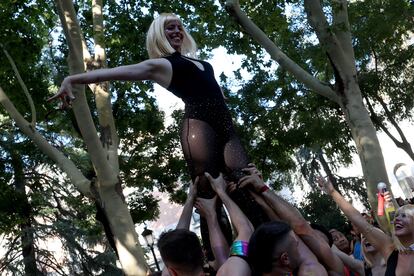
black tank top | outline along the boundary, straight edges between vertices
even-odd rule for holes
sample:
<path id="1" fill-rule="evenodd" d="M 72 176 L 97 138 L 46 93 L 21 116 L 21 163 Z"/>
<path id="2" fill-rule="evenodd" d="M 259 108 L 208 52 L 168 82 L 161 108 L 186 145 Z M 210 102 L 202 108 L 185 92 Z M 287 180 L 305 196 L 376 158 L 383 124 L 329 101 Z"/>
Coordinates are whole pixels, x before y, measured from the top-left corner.
<path id="1" fill-rule="evenodd" d="M 399 252 L 396 250 L 394 250 L 389 257 L 387 261 L 387 264 L 386 271 L 384 276 L 393 276 L 397 275 L 395 273 L 397 266 L 398 262 L 398 258 Z"/>
<path id="2" fill-rule="evenodd" d="M 167 89 L 180 98 L 187 104 L 188 103 L 199 102 L 208 99 L 212 99 L 224 102 L 220 87 L 215 79 L 212 66 L 207 62 L 190 58 L 186 56 L 182 56 L 179 52 L 176 52 L 171 55 L 165 57 L 172 65 L 172 77 L 170 85 Z M 193 61 L 200 63 L 203 67 L 204 71 L 196 65 Z"/>
<path id="3" fill-rule="evenodd" d="M 235 134 L 230 113 L 224 100 L 220 87 L 215 79 L 212 66 L 207 62 L 190 58 L 182 55 L 177 51 L 171 55 L 163 58 L 169 60 L 172 66 L 172 79 L 170 84 L 167 89 L 175 95 L 181 98 L 185 104 L 185 111 L 184 118 L 195 119 L 207 122 L 214 130 L 218 135 L 219 142 L 223 145 L 231 139 Z M 193 61 L 200 63 L 203 67 L 202 71 Z"/>

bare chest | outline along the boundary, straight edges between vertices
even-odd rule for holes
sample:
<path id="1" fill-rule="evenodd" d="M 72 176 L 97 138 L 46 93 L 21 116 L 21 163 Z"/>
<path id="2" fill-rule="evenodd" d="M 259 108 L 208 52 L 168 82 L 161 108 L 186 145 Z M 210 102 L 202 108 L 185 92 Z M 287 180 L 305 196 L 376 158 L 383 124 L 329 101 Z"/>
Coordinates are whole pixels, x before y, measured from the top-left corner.
<path id="1" fill-rule="evenodd" d="M 398 259 L 398 263 L 396 269 L 395 275 L 398 276 L 414 276 L 414 254 L 399 254 Z"/>

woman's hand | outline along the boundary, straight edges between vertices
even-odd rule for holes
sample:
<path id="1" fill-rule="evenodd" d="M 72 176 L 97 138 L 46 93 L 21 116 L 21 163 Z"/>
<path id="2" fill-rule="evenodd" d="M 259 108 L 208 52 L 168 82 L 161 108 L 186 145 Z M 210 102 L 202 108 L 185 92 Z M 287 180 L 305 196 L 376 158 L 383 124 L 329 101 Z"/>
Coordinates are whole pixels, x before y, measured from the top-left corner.
<path id="1" fill-rule="evenodd" d="M 389 191 L 385 191 L 383 195 L 384 197 L 385 202 L 392 202 L 392 198 L 393 200 L 391 193 Z"/>
<path id="2" fill-rule="evenodd" d="M 70 79 L 70 77 L 66 77 L 63 81 L 58 91 L 54 96 L 50 97 L 47 101 L 52 101 L 58 98 L 62 101 L 61 109 L 64 109 L 72 104 L 72 102 L 75 98 L 72 91 L 72 85 Z"/>
<path id="3" fill-rule="evenodd" d="M 335 189 L 329 179 L 324 179 L 323 177 L 319 176 L 317 177 L 316 178 L 316 182 L 317 182 L 320 189 L 324 192 L 329 195 L 333 192 L 335 191 Z"/>

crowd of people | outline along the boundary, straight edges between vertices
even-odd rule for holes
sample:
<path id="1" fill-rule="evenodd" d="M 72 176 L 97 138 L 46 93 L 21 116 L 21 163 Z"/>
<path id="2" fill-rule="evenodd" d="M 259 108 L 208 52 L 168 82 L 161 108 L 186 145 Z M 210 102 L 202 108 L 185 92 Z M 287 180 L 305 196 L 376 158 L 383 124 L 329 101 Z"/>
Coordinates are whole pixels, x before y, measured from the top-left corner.
<path id="1" fill-rule="evenodd" d="M 147 35 L 147 48 L 150 59 L 136 64 L 98 70 L 69 76 L 63 81 L 59 91 L 52 99 L 61 98 L 64 107 L 76 103 L 76 94 L 72 90 L 77 85 L 114 80 L 135 81 L 152 80 L 184 100 L 185 108 L 181 130 L 181 145 L 193 182 L 181 216 L 176 229 L 162 234 L 159 238 L 158 247 L 165 265 L 162 275 L 180 276 L 217 275 L 239 276 L 250 275 L 395 275 L 401 276 L 414 275 L 414 206 L 408 204 L 399 208 L 396 213 L 391 236 L 380 230 L 369 216 L 360 213 L 336 191 L 329 181 L 319 179 L 320 186 L 335 201 L 354 227 L 355 243 L 352 247 L 345 235 L 336 229 L 327 230 L 324 226 L 309 223 L 295 207 L 288 203 L 265 184 L 259 171 L 249 160 L 234 129 L 224 96 L 215 78 L 212 66 L 207 62 L 196 59 L 196 44 L 175 14 L 162 14 L 152 22 Z M 202 217 L 201 224 L 202 246 L 196 234 L 189 231 L 190 220 L 194 206 Z M 229 223 L 223 204 L 229 215 L 233 228 L 226 227 Z M 386 193 L 386 199 L 390 201 L 390 196 Z"/>
<path id="2" fill-rule="evenodd" d="M 330 182 L 322 178 L 317 180 L 322 190 L 330 195 L 352 224 L 353 244 L 347 238 L 345 234 L 336 229 L 327 229 L 321 225 L 312 224 L 303 217 L 297 209 L 278 195 L 264 183 L 260 173 L 252 163 L 244 171 L 247 175 L 237 183 L 225 181 L 222 175 L 216 178 L 206 173 L 207 178 L 216 194 L 212 199 L 199 198 L 196 191 L 197 181 L 192 185 L 182 214 L 176 229 L 162 234 L 157 244 L 166 267 L 161 275 L 322 275 L 414 275 L 414 206 L 410 204 L 403 205 L 396 212 L 392 227 L 391 235 L 384 233 L 369 214 L 360 213 L 336 190 Z M 246 189 L 267 214 L 270 220 L 255 229 L 244 214 L 228 195 L 238 189 Z M 210 244 L 214 256 L 214 260 L 206 260 L 203 247 L 195 233 L 189 231 L 192 207 L 195 207 L 208 223 Z M 235 233 L 233 242 L 229 247 L 218 224 L 216 210 L 218 201 L 222 201 L 229 214 Z M 391 195 L 386 191 L 385 199 L 391 203 Z"/>

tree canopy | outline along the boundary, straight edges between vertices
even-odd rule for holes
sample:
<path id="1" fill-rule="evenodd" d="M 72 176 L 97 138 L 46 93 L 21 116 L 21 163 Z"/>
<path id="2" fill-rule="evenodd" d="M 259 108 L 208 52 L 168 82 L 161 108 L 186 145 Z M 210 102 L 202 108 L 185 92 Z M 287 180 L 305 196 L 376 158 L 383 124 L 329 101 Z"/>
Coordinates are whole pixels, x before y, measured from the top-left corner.
<path id="1" fill-rule="evenodd" d="M 200 58 L 208 58 L 210 50 L 223 45 L 229 54 L 243 54 L 242 68 L 251 74 L 251 80 L 244 80 L 238 69 L 232 76 L 221 75 L 220 79 L 241 138 L 252 160 L 276 188 L 306 180 L 312 183 L 309 173 L 313 168 L 303 166 L 303 155 L 321 154 L 334 172 L 338 167 L 352 162 L 351 155 L 358 149 L 351 143 L 352 135 L 340 106 L 315 93 L 282 67 L 273 62 L 260 44 L 250 38 L 245 30 L 232 20 L 224 7 L 226 1 L 144 1 L 123 0 L 105 2 L 103 7 L 104 39 L 107 59 L 103 62 L 109 67 L 135 63 L 146 59 L 145 40 L 146 31 L 153 18 L 161 12 L 173 12 L 179 15 L 197 42 Z M 89 251 L 91 245 L 106 244 L 101 235 L 102 231 L 94 218 L 94 204 L 78 193 L 57 170 L 56 165 L 35 148 L 29 139 L 18 131 L 15 124 L 2 107 L 0 111 L 0 180 L 0 232 L 7 236 L 8 259 L 0 264 L 2 271 L 23 271 L 18 263 L 20 244 L 15 241 L 22 235 L 24 224 L 34 235 L 31 245 L 49 236 L 60 237 L 70 256 L 66 269 L 74 273 L 88 272 L 97 274 L 103 272 L 96 267 L 105 263 L 107 270 L 118 271 L 114 265 L 114 256 L 107 247 L 100 253 Z M 96 177 L 86 146 L 72 110 L 59 110 L 54 103 L 47 103 L 46 99 L 56 92 L 63 78 L 69 74 L 67 37 L 63 34 L 56 4 L 46 0 L 27 1 L 1 1 L 0 6 L 1 45 L 12 57 L 33 100 L 37 119 L 36 129 L 54 146 L 64 153 L 90 181 Z M 155 219 L 158 214 L 157 199 L 150 194 L 155 188 L 168 194 L 173 202 L 183 202 L 189 177 L 179 146 L 180 111 L 175 112 L 173 125 L 164 127 L 164 116 L 151 93 L 153 87 L 151 83 L 112 82 L 110 86 L 112 111 L 119 139 L 119 177 L 123 186 L 133 188 L 127 199 L 134 223 Z M 413 4 L 406 0 L 370 1 L 351 1 L 347 9 L 360 90 L 375 127 L 387 132 L 391 126 L 398 128 L 398 121 L 412 120 L 413 96 Z M 254 1 L 241 1 L 241 8 L 291 59 L 310 74 L 334 89 L 338 84 L 332 64 L 307 21 L 307 15 L 302 1 Z M 28 102 L 5 54 L 0 54 L 0 85 L 18 110 L 30 121 L 32 117 Z M 74 1 L 75 9 L 89 52 L 95 54 L 94 21 L 90 1 Z M 62 274 L 68 273 L 58 268 L 49 252 L 35 246 L 38 264 L 44 261 L 50 269 Z M 85 91 L 95 125 L 99 125 L 100 115 L 95 107 L 98 103 L 92 93 Z M 404 149 L 413 158 L 412 150 L 401 132 L 395 143 Z M 322 1 L 324 10 L 329 14 L 335 14 L 335 1 Z M 349 189 L 361 187 L 361 180 L 355 179 L 343 186 Z M 318 156 L 318 171 L 328 173 Z M 102 66 L 92 61 L 88 63 L 88 70 Z M 19 190 L 17 183 L 20 174 L 24 188 Z M 97 128 L 101 136 L 105 130 Z M 291 177 L 299 173 L 304 177 Z"/>

